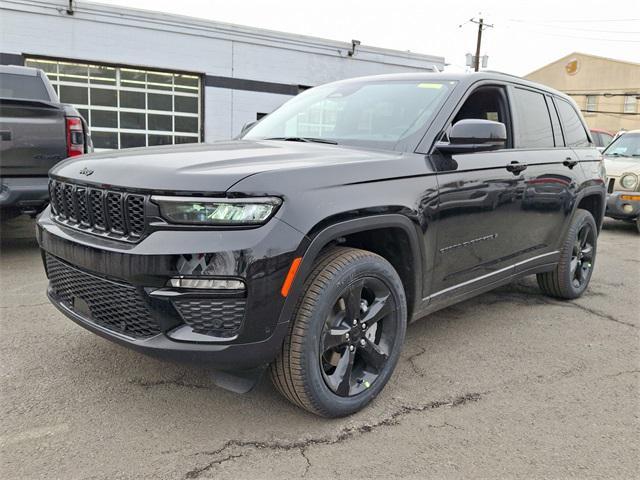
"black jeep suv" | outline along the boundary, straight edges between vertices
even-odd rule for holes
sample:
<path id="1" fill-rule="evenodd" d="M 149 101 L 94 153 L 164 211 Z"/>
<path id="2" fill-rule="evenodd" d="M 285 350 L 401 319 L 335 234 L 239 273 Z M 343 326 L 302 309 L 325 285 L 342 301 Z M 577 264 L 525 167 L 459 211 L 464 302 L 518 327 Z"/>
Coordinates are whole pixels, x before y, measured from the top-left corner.
<path id="1" fill-rule="evenodd" d="M 208 365 L 217 383 L 238 391 L 247 390 L 266 368 L 280 393 L 299 406 L 322 416 L 344 416 L 362 409 L 384 388 L 398 361 L 408 322 L 526 275 L 536 274 L 543 293 L 560 298 L 576 298 L 586 290 L 592 273 L 606 196 L 601 158 L 574 103 L 563 94 L 512 76 L 489 73 L 455 75 L 430 73 L 368 77 L 337 82 L 306 91 L 283 105 L 234 141 L 91 154 L 61 163 L 50 172 L 51 206 L 38 218 L 38 237 L 49 282 L 48 297 L 65 315 L 89 330 L 141 352 Z"/>

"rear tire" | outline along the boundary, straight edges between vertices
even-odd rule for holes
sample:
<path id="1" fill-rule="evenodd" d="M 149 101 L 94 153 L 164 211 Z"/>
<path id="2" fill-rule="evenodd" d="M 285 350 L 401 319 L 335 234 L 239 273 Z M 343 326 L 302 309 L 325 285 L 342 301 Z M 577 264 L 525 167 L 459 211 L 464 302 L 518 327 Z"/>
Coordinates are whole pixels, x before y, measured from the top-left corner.
<path id="1" fill-rule="evenodd" d="M 560 259 L 553 271 L 537 274 L 537 282 L 544 294 L 552 297 L 564 299 L 574 299 L 579 297 L 587 288 L 594 268 L 596 255 L 598 230 L 594 219 L 590 212 L 579 208 L 573 218 L 560 252 Z"/>
<path id="2" fill-rule="evenodd" d="M 405 295 L 401 281 L 395 269 L 383 258 L 371 252 L 352 248 L 332 248 L 320 257 L 305 283 L 304 292 L 297 305 L 280 354 L 270 366 L 270 376 L 275 386 L 285 398 L 305 410 L 324 417 L 342 417 L 359 411 L 375 398 L 385 386 L 397 363 L 405 336 L 407 313 Z"/>

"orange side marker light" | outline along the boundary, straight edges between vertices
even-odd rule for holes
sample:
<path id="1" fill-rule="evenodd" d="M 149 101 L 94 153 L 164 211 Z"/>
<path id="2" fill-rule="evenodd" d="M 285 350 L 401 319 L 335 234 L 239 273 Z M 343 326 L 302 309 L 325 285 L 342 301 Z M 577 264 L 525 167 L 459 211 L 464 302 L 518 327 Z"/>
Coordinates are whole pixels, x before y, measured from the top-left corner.
<path id="1" fill-rule="evenodd" d="M 293 260 L 287 275 L 281 289 L 281 294 L 283 297 L 287 297 L 292 284 L 301 262 L 302 257 L 298 257 Z"/>

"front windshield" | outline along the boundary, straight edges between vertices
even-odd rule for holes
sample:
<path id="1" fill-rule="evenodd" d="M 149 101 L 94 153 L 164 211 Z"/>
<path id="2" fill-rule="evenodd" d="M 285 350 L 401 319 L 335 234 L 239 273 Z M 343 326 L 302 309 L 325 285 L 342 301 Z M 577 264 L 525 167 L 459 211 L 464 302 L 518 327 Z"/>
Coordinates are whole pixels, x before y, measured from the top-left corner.
<path id="1" fill-rule="evenodd" d="M 311 89 L 297 96 L 258 123 L 244 135 L 244 139 L 315 140 L 325 140 L 333 143 L 391 149 L 416 135 L 433 117 L 444 100 L 455 85 L 454 81 L 436 81 L 403 80 L 399 81 L 354 81 L 335 83 Z"/>
<path id="2" fill-rule="evenodd" d="M 640 160 L 640 133 L 625 133 L 612 142 L 604 152 L 604 155 L 618 157 L 618 156 L 635 158 Z"/>

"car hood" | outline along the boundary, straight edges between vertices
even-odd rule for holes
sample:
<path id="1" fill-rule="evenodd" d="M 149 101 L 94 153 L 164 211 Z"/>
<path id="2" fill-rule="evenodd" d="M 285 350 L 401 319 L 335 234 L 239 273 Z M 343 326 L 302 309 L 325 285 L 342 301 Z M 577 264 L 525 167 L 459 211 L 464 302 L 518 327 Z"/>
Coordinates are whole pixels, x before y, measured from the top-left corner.
<path id="1" fill-rule="evenodd" d="M 634 173 L 640 176 L 640 159 L 636 158 L 620 157 L 605 156 L 604 159 L 607 175 L 612 176 L 620 176 L 625 173 Z"/>
<path id="2" fill-rule="evenodd" d="M 348 164 L 367 163 L 380 164 L 399 159 L 403 153 L 311 143 L 276 141 L 257 141 L 236 140 L 224 142 L 131 149 L 95 153 L 65 160 L 54 167 L 50 172 L 51 177 L 98 185 L 158 191 L 171 191 L 223 193 L 244 178 L 264 172 L 285 171 L 289 170 L 338 168 Z M 374 178 L 380 169 L 374 168 L 358 168 L 358 180 Z"/>

